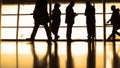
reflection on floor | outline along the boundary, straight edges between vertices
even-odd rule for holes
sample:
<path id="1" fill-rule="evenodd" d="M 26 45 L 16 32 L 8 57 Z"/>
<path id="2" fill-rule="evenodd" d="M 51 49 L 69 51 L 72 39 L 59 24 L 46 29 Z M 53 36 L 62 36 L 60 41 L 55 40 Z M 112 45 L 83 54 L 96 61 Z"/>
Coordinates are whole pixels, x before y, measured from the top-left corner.
<path id="1" fill-rule="evenodd" d="M 13 41 L 2 41 L 1 44 L 1 49 L 0 58 L 1 56 L 0 64 L 1 68 L 120 68 L 120 44 L 118 41 L 114 47 L 112 42 L 107 42 L 105 47 L 103 44 L 105 44 L 101 41 L 97 42 L 89 42 L 79 41 L 71 42 L 61 41 L 53 42 L 39 41 L 29 42 L 31 41 L 17 41 L 19 42 Z"/>

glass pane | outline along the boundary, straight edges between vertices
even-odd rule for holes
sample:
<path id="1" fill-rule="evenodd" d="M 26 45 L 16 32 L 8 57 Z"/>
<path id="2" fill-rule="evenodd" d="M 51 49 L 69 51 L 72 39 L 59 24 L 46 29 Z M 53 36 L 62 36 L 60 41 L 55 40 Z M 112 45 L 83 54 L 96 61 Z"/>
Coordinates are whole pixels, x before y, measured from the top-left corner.
<path id="1" fill-rule="evenodd" d="M 18 40 L 19 39 L 23 39 L 30 38 L 33 28 L 19 28 Z"/>
<path id="2" fill-rule="evenodd" d="M 103 4 L 101 3 L 95 3 L 95 12 L 98 13 L 102 13 L 103 11 Z"/>
<path id="3" fill-rule="evenodd" d="M 32 15 L 24 15 L 26 16 L 21 15 L 19 21 L 19 26 L 34 26 L 34 20 Z"/>
<path id="4" fill-rule="evenodd" d="M 87 32 L 86 28 L 82 28 L 84 27 L 80 28 L 73 28 L 72 31 L 72 39 L 81 39 L 79 40 L 83 39 L 87 39 Z"/>
<path id="5" fill-rule="evenodd" d="M 34 7 L 36 5 L 28 5 L 24 4 L 26 5 L 20 5 L 20 14 L 29 14 L 33 13 Z"/>
<path id="6" fill-rule="evenodd" d="M 75 22 L 73 26 L 86 26 L 86 19 L 85 15 L 81 14 L 75 17 Z"/>
<path id="7" fill-rule="evenodd" d="M 85 11 L 86 6 L 85 3 L 75 3 L 74 8 L 73 6 L 74 12 L 79 13 L 84 13 Z"/>
<path id="8" fill-rule="evenodd" d="M 17 7 L 19 6 L 15 5 L 2 5 L 2 14 L 17 14 Z"/>
<path id="9" fill-rule="evenodd" d="M 95 15 L 96 19 L 96 26 L 103 26 L 103 15 L 101 14 L 97 14 Z"/>
<path id="10" fill-rule="evenodd" d="M 2 26 L 16 26 L 17 24 L 17 16 L 2 16 Z"/>
<path id="11" fill-rule="evenodd" d="M 65 22 L 65 15 L 61 15 L 61 21 L 60 26 L 66 26 L 67 24 Z"/>
<path id="12" fill-rule="evenodd" d="M 4 39 L 16 39 L 16 28 L 2 28 L 1 34 L 1 38 Z"/>
<path id="13" fill-rule="evenodd" d="M 96 27 L 96 39 L 103 39 L 103 27 Z"/>

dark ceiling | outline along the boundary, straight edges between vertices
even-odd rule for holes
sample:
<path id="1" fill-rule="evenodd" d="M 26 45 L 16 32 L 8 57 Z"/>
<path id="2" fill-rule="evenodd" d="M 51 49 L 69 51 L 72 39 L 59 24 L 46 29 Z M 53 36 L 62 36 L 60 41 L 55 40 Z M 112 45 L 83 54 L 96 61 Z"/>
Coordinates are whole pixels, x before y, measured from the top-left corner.
<path id="1" fill-rule="evenodd" d="M 6 0 L 2 0 L 2 3 L 5 4 L 17 4 L 18 2 L 19 1 L 21 3 L 27 4 L 31 4 L 35 3 L 36 0 Z M 69 0 L 52 0 L 52 2 L 58 2 L 65 3 L 71 1 Z M 120 0 L 104 0 L 107 2 L 120 2 Z M 80 2 L 84 2 L 88 0 L 75 0 L 73 1 Z M 102 2 L 102 0 L 89 0 L 89 1 Z M 47 0 L 49 1 L 51 0 Z"/>

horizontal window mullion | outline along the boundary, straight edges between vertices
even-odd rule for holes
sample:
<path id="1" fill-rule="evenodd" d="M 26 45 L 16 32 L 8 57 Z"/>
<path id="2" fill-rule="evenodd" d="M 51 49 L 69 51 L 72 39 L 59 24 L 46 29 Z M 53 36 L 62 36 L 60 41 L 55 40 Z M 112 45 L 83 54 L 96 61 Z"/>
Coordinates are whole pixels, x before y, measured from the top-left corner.
<path id="1" fill-rule="evenodd" d="M 6 15 L 10 16 L 15 15 L 19 15 L 17 14 L 2 14 L 2 16 L 8 16 Z M 27 14 L 18 14 L 21 15 L 34 15 L 31 13 Z M 61 13 L 61 15 L 65 15 L 67 13 Z M 85 13 L 78 13 L 76 13 L 81 15 Z M 102 13 L 94 13 L 97 14 L 104 14 Z M 113 14 L 111 13 L 104 13 L 107 14 Z"/>
<path id="2" fill-rule="evenodd" d="M 29 28 L 33 28 L 35 26 L 18 26 L 18 28 Z M 3 26 L 0 28 L 17 28 L 16 26 Z M 73 26 L 73 28 L 84 28 L 85 27 L 86 28 L 88 26 Z M 67 26 L 61 26 L 58 28 L 67 28 Z M 107 25 L 107 27 L 112 27 L 112 25 Z M 42 26 L 38 27 L 41 28 L 45 28 Z M 104 27 L 102 26 L 95 26 L 98 27 Z"/>

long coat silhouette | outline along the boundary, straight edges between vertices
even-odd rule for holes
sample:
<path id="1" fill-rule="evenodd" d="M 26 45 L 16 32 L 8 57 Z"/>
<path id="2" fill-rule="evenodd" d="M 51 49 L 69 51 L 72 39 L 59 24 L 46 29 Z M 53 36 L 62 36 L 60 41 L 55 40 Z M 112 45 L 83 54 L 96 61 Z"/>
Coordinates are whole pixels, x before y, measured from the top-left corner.
<path id="1" fill-rule="evenodd" d="M 36 3 L 35 8 L 33 12 L 33 17 L 35 20 L 35 24 L 42 25 L 46 24 L 46 22 L 47 24 L 49 20 L 50 21 L 48 16 L 47 7 L 47 1 L 43 0 L 37 0 Z"/>
<path id="2" fill-rule="evenodd" d="M 48 22 L 50 21 L 47 10 L 47 1 L 45 0 L 37 0 L 36 3 L 35 8 L 33 12 L 34 24 L 35 24 L 33 30 L 33 32 L 32 32 L 30 40 L 34 40 L 38 29 L 39 27 L 39 25 L 43 25 L 45 29 L 47 34 L 48 40 L 51 40 L 51 35 L 50 28 L 48 26 Z"/>
<path id="3" fill-rule="evenodd" d="M 87 30 L 88 36 L 88 40 L 94 39 L 95 33 L 95 21 L 96 23 L 95 18 L 95 10 L 94 5 L 93 7 L 89 1 L 87 1 L 86 4 L 85 14 L 86 18 Z"/>

